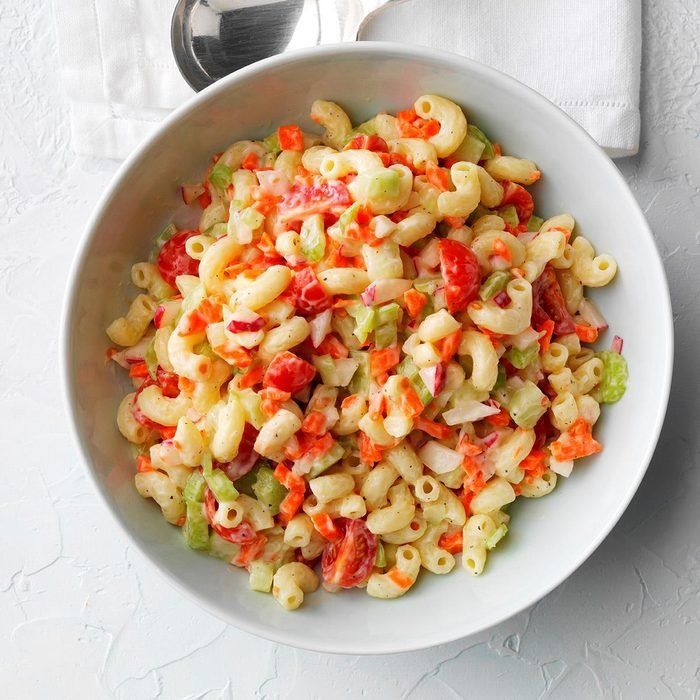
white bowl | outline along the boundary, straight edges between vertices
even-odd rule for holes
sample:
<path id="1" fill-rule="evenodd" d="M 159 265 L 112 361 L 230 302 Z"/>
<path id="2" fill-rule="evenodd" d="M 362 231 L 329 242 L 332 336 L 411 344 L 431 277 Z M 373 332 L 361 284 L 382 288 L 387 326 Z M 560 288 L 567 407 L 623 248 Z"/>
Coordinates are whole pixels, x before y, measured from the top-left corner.
<path id="1" fill-rule="evenodd" d="M 397 652 L 431 646 L 475 633 L 505 619 L 537 601 L 570 575 L 596 548 L 618 520 L 639 485 L 654 450 L 665 413 L 672 370 L 672 318 L 666 280 L 649 228 L 638 206 L 615 166 L 581 128 L 543 97 L 509 77 L 465 58 L 419 47 L 370 42 L 325 47 L 275 57 L 242 70 L 196 96 L 167 119 L 156 133 L 124 163 L 95 210 L 80 246 L 69 282 L 63 322 L 63 367 L 67 404 L 86 466 L 106 504 L 131 539 L 177 588 L 232 625 L 272 640 L 319 651 L 359 654 Z M 246 573 L 185 548 L 179 530 L 167 524 L 156 507 L 136 494 L 133 484 L 133 456 L 115 426 L 116 408 L 128 385 L 122 373 L 105 363 L 106 324 L 123 311 L 129 294 L 129 265 L 147 257 L 153 237 L 179 203 L 178 183 L 197 180 L 212 155 L 237 139 L 264 136 L 279 124 L 296 122 L 313 129 L 307 113 L 315 98 L 334 99 L 347 108 L 357 124 L 380 110 L 403 110 L 425 92 L 443 95 L 461 103 L 469 118 L 505 147 L 505 152 L 534 159 L 544 174 L 534 191 L 538 213 L 547 216 L 566 211 L 575 215 L 579 228 L 599 249 L 617 257 L 620 271 L 614 283 L 594 295 L 612 327 L 603 343 L 607 345 L 614 334 L 622 335 L 630 372 L 629 390 L 618 404 L 605 407 L 596 434 L 606 447 L 601 455 L 585 460 L 546 498 L 517 503 L 507 541 L 490 557 L 484 575 L 474 579 L 459 567 L 448 576 L 425 574 L 407 595 L 395 601 L 377 601 L 359 590 L 337 594 L 318 591 L 295 613 L 284 612 L 272 597 L 249 591 Z"/>

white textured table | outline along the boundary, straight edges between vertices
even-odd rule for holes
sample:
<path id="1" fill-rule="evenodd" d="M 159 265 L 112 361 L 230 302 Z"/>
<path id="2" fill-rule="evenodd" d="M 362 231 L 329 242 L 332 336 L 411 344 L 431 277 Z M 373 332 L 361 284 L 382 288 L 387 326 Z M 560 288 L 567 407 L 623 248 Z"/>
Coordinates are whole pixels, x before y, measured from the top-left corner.
<path id="1" fill-rule="evenodd" d="M 696 697 L 700 694 L 700 372 L 697 359 L 700 342 L 700 63 L 700 4 L 695 0 L 647 0 L 644 14 L 643 127 L 641 155 L 619 163 L 654 230 L 670 281 L 675 313 L 677 351 L 671 404 L 657 454 L 632 505 L 607 540 L 576 574 L 533 608 L 482 635 L 422 652 L 378 658 L 324 656 L 275 645 L 229 628 L 173 592 L 123 537 L 94 494 L 71 443 L 63 413 L 57 367 L 58 323 L 66 271 L 90 210 L 116 168 L 114 163 L 77 159 L 69 153 L 67 113 L 55 69 L 57 57 L 50 14 L 41 0 L 30 0 L 20 10 L 2 7 L 0 33 L 11 47 L 0 65 L 0 306 L 0 421 L 4 459 L 0 492 L 0 695 L 4 698 L 116 698 L 381 697 L 439 698 L 488 696 L 501 698 Z"/>

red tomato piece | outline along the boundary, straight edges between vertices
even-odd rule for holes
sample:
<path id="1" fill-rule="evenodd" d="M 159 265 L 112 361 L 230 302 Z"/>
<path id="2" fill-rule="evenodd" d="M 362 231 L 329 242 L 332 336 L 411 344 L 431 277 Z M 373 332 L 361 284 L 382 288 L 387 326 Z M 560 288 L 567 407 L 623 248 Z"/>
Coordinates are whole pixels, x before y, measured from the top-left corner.
<path id="1" fill-rule="evenodd" d="M 226 528 L 214 522 L 214 518 L 218 505 L 215 497 L 209 488 L 205 489 L 204 501 L 207 518 L 214 532 L 222 538 L 234 543 L 244 544 L 253 542 L 257 536 L 250 523 L 244 520 L 239 525 L 234 528 Z"/>
<path id="2" fill-rule="evenodd" d="M 575 323 L 567 308 L 560 286 L 553 268 L 547 265 L 541 275 L 535 281 L 532 288 L 533 298 L 533 320 L 537 326 L 542 326 L 549 318 L 555 322 L 554 330 L 555 334 L 566 334 L 575 332 Z"/>
<path id="3" fill-rule="evenodd" d="M 283 221 L 302 218 L 312 214 L 331 212 L 341 214 L 352 202 L 349 192 L 345 184 L 340 181 L 327 181 L 319 177 L 312 180 L 308 179 L 298 179 L 293 186 L 284 196 L 279 205 L 279 212 Z"/>
<path id="4" fill-rule="evenodd" d="M 515 207 L 520 223 L 527 223 L 534 212 L 534 204 L 531 194 L 522 186 L 509 181 L 505 181 L 501 183 L 504 188 L 504 195 L 500 206 L 512 205 Z"/>
<path id="5" fill-rule="evenodd" d="M 278 354 L 273 358 L 266 371 L 263 380 L 263 387 L 272 386 L 291 394 L 297 393 L 307 386 L 312 380 L 316 373 L 315 367 L 290 351 L 285 351 Z"/>
<path id="6" fill-rule="evenodd" d="M 225 463 L 216 463 L 216 467 L 221 469 L 233 482 L 239 479 L 250 472 L 260 458 L 260 455 L 254 451 L 254 444 L 259 431 L 250 424 L 246 422 L 237 455 L 231 462 Z"/>
<path id="7" fill-rule="evenodd" d="M 369 530 L 363 520 L 357 519 L 338 518 L 334 522 L 335 527 L 343 537 L 326 545 L 322 557 L 322 571 L 324 580 L 328 583 L 345 588 L 350 588 L 362 583 L 368 578 L 374 565 L 377 549 L 377 538 Z"/>
<path id="8" fill-rule="evenodd" d="M 475 254 L 468 246 L 461 242 L 449 239 L 440 239 L 439 244 L 439 253 L 441 272 L 445 282 L 445 294 L 449 313 L 464 311 L 470 302 L 477 298 L 481 279 L 478 261 Z"/>
<path id="9" fill-rule="evenodd" d="M 332 297 L 327 294 L 321 285 L 312 269 L 308 266 L 296 271 L 292 282 L 289 289 L 291 297 L 296 306 L 298 313 L 304 316 L 310 315 L 314 315 L 331 307 L 332 303 Z"/>
<path id="10" fill-rule="evenodd" d="M 158 366 L 156 375 L 157 383 L 161 388 L 163 395 L 170 398 L 174 398 L 178 396 L 180 392 L 178 375 L 167 371 Z"/>
<path id="11" fill-rule="evenodd" d="M 277 131 L 280 148 L 283 150 L 303 151 L 303 134 L 300 128 L 296 125 L 288 125 L 279 127 Z"/>
<path id="12" fill-rule="evenodd" d="M 171 287 L 175 288 L 175 278 L 180 275 L 198 275 L 199 261 L 192 258 L 187 254 L 185 247 L 186 241 L 191 237 L 199 234 L 198 230 L 185 230 L 179 232 L 164 244 L 159 253 L 157 261 L 157 265 L 160 273 L 163 278 Z"/>

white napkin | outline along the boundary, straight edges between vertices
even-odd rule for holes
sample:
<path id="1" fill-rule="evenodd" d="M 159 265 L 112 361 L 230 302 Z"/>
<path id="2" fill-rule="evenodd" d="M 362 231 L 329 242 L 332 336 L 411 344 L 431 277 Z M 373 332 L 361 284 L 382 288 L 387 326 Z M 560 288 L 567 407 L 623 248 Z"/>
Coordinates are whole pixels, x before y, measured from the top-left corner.
<path id="1" fill-rule="evenodd" d="M 613 158 L 637 153 L 640 126 L 639 103 L 639 78 L 641 47 L 641 0 L 454 0 L 408 0 L 382 12 L 368 24 L 361 38 L 369 40 L 390 40 L 427 45 L 457 52 L 510 74 L 547 96 L 581 124 Z M 170 22 L 175 0 L 53 0 L 58 35 L 61 77 L 70 101 L 73 150 L 79 153 L 118 159 L 126 157 L 171 109 L 184 102 L 193 92 L 179 74 L 170 50 Z"/>

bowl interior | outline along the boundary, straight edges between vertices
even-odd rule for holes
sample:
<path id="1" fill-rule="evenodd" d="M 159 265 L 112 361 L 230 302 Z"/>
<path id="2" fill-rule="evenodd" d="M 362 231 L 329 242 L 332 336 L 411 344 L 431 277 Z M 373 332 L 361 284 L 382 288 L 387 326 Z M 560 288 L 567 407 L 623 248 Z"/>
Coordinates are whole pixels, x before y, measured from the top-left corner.
<path id="1" fill-rule="evenodd" d="M 542 97 L 501 74 L 461 58 L 414 47 L 380 44 L 362 44 L 328 48 L 275 58 L 225 79 L 176 113 L 139 153 L 127 161 L 94 215 L 76 263 L 64 330 L 67 389 L 80 445 L 99 488 L 116 517 L 142 550 L 173 582 L 230 623 L 274 640 L 320 650 L 354 653 L 398 651 L 431 645 L 474 633 L 513 614 L 551 590 L 583 561 L 613 526 L 636 489 L 651 456 L 664 414 L 670 376 L 672 339 L 668 295 L 661 265 L 643 216 L 613 164 L 580 129 Z M 605 410 L 597 432 L 606 449 L 596 458 L 582 461 L 548 498 L 516 504 L 507 541 L 491 556 L 484 575 L 473 579 L 460 568 L 447 577 L 424 574 L 409 595 L 392 602 L 375 601 L 360 590 L 334 596 L 322 591 L 308 597 L 304 607 L 292 614 L 284 612 L 271 597 L 249 591 L 246 574 L 184 547 L 179 530 L 166 524 L 156 506 L 138 496 L 133 486 L 133 457 L 115 426 L 116 408 L 128 386 L 121 372 L 105 363 L 106 325 L 124 310 L 135 291 L 128 283 L 131 263 L 147 258 L 153 237 L 180 204 L 178 184 L 199 179 L 211 156 L 239 138 L 263 137 L 279 124 L 294 123 L 313 131 L 308 115 L 311 101 L 321 97 L 342 103 L 357 124 L 381 110 L 396 112 L 427 92 L 447 96 L 462 105 L 468 117 L 502 145 L 505 152 L 534 159 L 544 174 L 535 189 L 537 211 L 544 217 L 567 211 L 575 215 L 579 228 L 597 247 L 616 256 L 621 271 L 612 285 L 593 294 L 611 325 L 600 345 L 608 346 L 614 333 L 623 336 L 632 379 L 622 402 Z"/>

